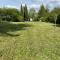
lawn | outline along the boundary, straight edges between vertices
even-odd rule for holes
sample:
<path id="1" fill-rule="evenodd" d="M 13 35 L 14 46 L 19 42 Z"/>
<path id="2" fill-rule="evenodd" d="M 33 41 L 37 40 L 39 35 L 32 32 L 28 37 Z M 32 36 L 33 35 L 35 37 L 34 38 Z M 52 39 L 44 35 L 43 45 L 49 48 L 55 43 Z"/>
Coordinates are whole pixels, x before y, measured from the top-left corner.
<path id="1" fill-rule="evenodd" d="M 1 24 L 0 22 L 0 60 L 60 60 L 60 27 L 59 26 L 55 27 L 54 24 L 41 22 L 18 22 L 20 23 L 16 22 L 17 23 L 11 22 L 13 23 L 9 22 L 11 23 L 6 22 L 2 22 Z"/>

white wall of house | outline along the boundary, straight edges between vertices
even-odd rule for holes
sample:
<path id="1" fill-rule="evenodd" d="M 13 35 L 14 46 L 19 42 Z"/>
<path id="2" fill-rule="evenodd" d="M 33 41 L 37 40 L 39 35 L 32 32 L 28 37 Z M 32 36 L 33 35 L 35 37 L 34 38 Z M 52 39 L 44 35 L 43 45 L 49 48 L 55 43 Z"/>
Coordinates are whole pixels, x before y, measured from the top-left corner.
<path id="1" fill-rule="evenodd" d="M 30 17 L 30 21 L 33 21 L 32 17 L 31 19 Z"/>

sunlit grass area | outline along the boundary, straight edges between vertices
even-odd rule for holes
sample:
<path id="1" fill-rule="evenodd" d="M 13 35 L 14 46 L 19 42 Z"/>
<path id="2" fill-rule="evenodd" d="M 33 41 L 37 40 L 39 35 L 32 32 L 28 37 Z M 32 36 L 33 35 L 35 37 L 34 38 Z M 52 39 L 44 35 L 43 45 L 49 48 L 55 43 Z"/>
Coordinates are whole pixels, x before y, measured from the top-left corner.
<path id="1" fill-rule="evenodd" d="M 15 22 L 11 23 L 5 22 L 3 23 L 4 22 L 0 23 L 0 60 L 60 60 L 60 27 L 59 26 L 55 27 L 54 24 L 41 22 L 21 22 L 17 23 L 19 22 L 13 23 Z"/>

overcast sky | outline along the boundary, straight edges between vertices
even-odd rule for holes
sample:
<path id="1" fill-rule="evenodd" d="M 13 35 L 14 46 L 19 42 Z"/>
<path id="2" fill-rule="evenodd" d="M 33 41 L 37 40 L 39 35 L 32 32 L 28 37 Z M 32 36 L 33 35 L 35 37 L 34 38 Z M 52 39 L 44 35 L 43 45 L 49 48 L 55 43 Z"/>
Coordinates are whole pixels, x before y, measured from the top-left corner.
<path id="1" fill-rule="evenodd" d="M 48 6 L 48 7 L 52 9 L 52 8 L 56 6 L 60 6 L 60 0 L 0 0 L 0 7 L 7 7 L 16 8 L 20 9 L 19 8 L 21 4 L 24 4 L 22 5 L 27 4 L 28 8 L 31 8 L 32 7 L 36 9 L 37 11 L 42 3 L 43 1 L 43 4 Z"/>

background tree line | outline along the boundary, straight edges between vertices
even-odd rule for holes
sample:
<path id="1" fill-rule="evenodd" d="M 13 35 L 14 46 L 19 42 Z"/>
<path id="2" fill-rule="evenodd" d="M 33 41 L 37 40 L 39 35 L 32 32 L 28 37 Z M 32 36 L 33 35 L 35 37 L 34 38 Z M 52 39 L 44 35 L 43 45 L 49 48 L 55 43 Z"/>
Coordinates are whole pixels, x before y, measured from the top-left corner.
<path id="1" fill-rule="evenodd" d="M 56 23 L 60 24 L 60 8 L 58 7 L 54 8 L 53 10 L 49 11 L 49 9 L 42 4 L 40 7 L 38 12 L 35 12 L 37 11 L 33 8 L 31 8 L 28 10 L 26 3 L 25 6 L 22 6 L 21 4 L 20 10 L 13 8 L 0 8 L 0 21 L 8 21 L 19 22 L 26 21 L 30 21 L 30 18 L 32 18 L 32 21 L 37 21 L 48 22 L 55 23 L 55 18 L 56 20 Z M 56 18 L 57 18 L 58 19 L 56 19 Z"/>
<path id="2" fill-rule="evenodd" d="M 0 8 L 0 21 L 9 21 L 18 22 L 23 21 L 27 21 L 29 17 L 28 14 L 28 10 L 26 5 L 24 6 L 21 5 L 21 6 L 20 10 L 19 10 L 15 8 Z"/>

